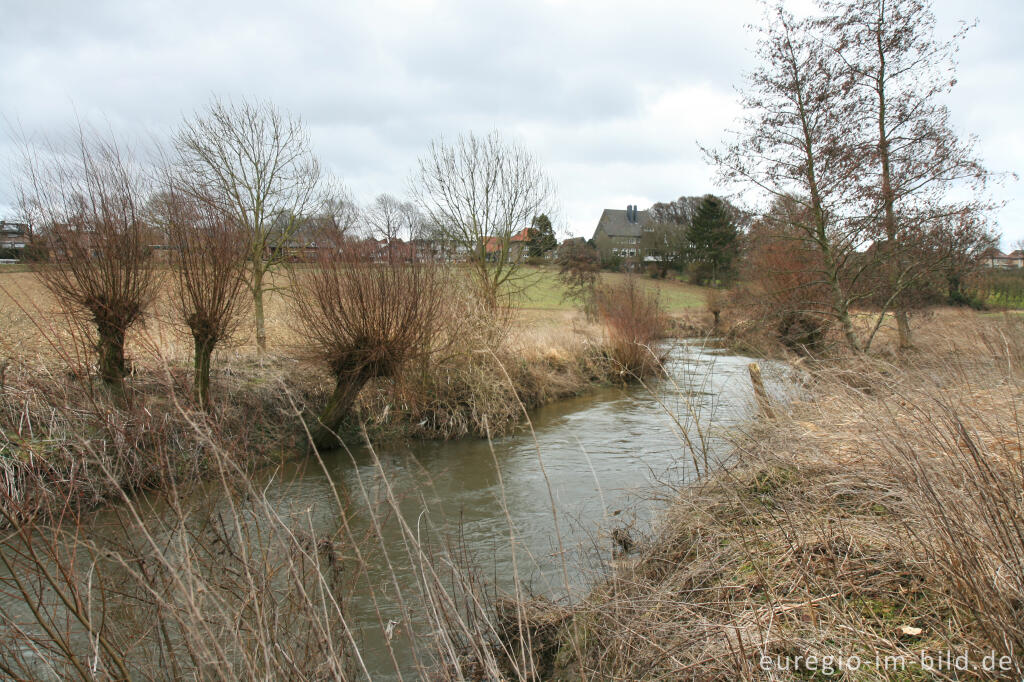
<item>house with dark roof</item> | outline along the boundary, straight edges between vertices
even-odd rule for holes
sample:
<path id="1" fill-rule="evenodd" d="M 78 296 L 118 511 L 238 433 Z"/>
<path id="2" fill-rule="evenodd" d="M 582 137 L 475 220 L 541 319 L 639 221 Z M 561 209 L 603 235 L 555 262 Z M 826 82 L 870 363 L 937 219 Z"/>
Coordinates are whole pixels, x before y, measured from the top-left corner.
<path id="1" fill-rule="evenodd" d="M 11 222 L 0 220 L 0 249 L 24 249 L 29 239 L 29 227 L 27 223 Z"/>
<path id="2" fill-rule="evenodd" d="M 626 209 L 604 209 L 596 227 L 593 240 L 604 261 L 616 258 L 643 258 L 651 247 L 654 237 L 654 223 L 648 210 L 639 210 L 637 206 L 628 205 Z"/>
<path id="3" fill-rule="evenodd" d="M 31 237 L 28 223 L 12 222 L 0 220 L 0 259 L 7 261 L 12 261 L 20 259 L 29 245 Z"/>

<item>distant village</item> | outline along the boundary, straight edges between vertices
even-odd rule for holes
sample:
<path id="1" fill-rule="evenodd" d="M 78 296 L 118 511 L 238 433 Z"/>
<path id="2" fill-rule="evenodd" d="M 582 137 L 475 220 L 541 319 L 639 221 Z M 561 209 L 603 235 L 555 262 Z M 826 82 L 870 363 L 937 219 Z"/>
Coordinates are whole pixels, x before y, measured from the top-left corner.
<path id="1" fill-rule="evenodd" d="M 537 248 L 535 244 L 541 230 L 535 227 L 525 227 L 506 238 L 490 236 L 480 245 L 489 258 L 496 258 L 503 253 L 506 260 L 523 261 L 536 256 L 550 261 L 556 257 L 558 249 L 566 245 L 588 243 L 597 249 L 603 261 L 634 259 L 648 262 L 658 260 L 661 252 L 658 248 L 651 211 L 630 205 L 623 209 L 606 208 L 602 211 L 591 238 L 573 237 L 562 240 L 547 241 L 546 248 Z M 397 257 L 401 259 L 430 258 L 455 261 L 464 260 L 467 255 L 465 248 L 449 244 L 443 237 L 429 235 L 429 229 L 423 229 L 422 235 L 404 239 L 399 237 L 381 238 L 367 236 L 362 240 L 373 244 L 379 257 Z M 45 252 L 30 224 L 23 221 L 0 220 L 0 262 L 5 264 L 46 259 Z M 306 220 L 295 229 L 287 229 L 281 220 L 273 229 L 286 236 L 275 246 L 288 252 L 290 260 L 307 260 L 319 249 L 317 236 L 329 227 L 319 220 Z M 158 236 L 154 236 L 153 247 L 158 256 L 168 253 L 169 248 Z M 34 245 L 38 255 L 32 255 Z"/>
<path id="2" fill-rule="evenodd" d="M 624 209 L 606 208 L 600 214 L 591 238 L 574 237 L 546 242 L 542 247 L 537 245 L 540 229 L 533 227 L 525 227 L 506 238 L 490 236 L 480 245 L 489 259 L 502 258 L 509 261 L 523 262 L 531 259 L 554 260 L 561 249 L 584 244 L 595 247 L 604 265 L 623 262 L 640 263 L 656 263 L 671 260 L 671 245 L 662 228 L 674 224 L 677 230 L 684 230 L 687 221 L 676 216 L 667 220 L 655 211 L 628 204 Z M 363 238 L 376 259 L 430 259 L 454 262 L 464 260 L 469 256 L 466 249 L 424 229 L 420 235 L 404 239 L 397 237 L 380 238 L 369 236 Z M 46 260 L 45 248 L 38 244 L 30 224 L 23 221 L 0 220 L 0 265 Z M 295 229 L 287 230 L 282 222 L 274 227 L 284 237 L 278 241 L 270 240 L 274 248 L 284 251 L 288 260 L 297 261 L 310 260 L 319 248 L 317 237 L 324 230 L 338 225 L 326 225 L 319 218 L 304 221 Z M 994 246 L 982 253 L 980 261 L 983 266 L 1002 269 L 1024 268 L 1024 249 L 1018 248 L 1006 254 Z M 153 248 L 158 259 L 167 259 L 170 249 L 159 237 L 154 237 Z M 688 201 L 682 197 L 674 203 Z"/>

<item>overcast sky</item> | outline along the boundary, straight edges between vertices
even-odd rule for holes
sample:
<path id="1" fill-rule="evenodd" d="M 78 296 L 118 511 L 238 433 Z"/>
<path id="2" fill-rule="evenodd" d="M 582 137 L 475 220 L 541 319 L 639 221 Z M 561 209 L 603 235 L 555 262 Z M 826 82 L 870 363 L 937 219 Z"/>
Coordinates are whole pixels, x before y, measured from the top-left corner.
<path id="1" fill-rule="evenodd" d="M 744 25 L 761 20 L 759 5 L 753 0 L 682 1 L 522 0 L 515 2 L 412 0 L 256 2 L 252 0 L 155 2 L 127 1 L 0 0 L 0 217 L 14 216 L 9 164 L 13 154 L 12 127 L 30 135 L 64 133 L 76 118 L 137 138 L 166 135 L 183 116 L 203 106 L 212 95 L 266 97 L 305 120 L 321 157 L 363 203 L 382 191 L 404 195 L 412 166 L 433 137 L 497 128 L 520 139 L 538 156 L 558 187 L 560 232 L 590 237 L 603 207 L 623 208 L 715 191 L 714 172 L 704 161 L 696 143 L 715 145 L 739 112 L 734 89 L 753 65 L 751 35 Z M 952 34 L 959 20 L 979 20 L 960 50 L 959 85 L 949 102 L 958 131 L 979 136 L 979 153 L 992 171 L 1024 172 L 1024 47 L 1024 3 L 1020 0 L 936 0 L 941 34 Z M 1024 237 L 1024 183 L 1011 181 L 993 193 L 1009 204 L 996 215 L 1006 245 Z"/>

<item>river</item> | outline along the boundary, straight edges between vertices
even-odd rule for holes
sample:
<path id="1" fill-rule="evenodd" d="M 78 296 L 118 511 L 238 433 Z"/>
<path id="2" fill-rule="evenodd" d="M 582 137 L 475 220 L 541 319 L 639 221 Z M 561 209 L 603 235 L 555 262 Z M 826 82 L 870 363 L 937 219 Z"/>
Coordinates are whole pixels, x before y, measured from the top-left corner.
<path id="1" fill-rule="evenodd" d="M 750 359 L 680 341 L 673 347 L 667 363 L 668 377 L 648 387 L 604 388 L 529 412 L 529 424 L 510 437 L 445 442 L 414 442 L 371 449 L 364 446 L 328 453 L 320 462 L 293 462 L 257 481 L 272 506 L 283 514 L 305 518 L 314 535 L 335 533 L 340 525 L 335 495 L 343 490 L 349 537 L 369 538 L 361 559 L 366 567 L 345 606 L 345 616 L 360 649 L 361 663 L 374 679 L 414 679 L 432 663 L 432 652 L 422 644 L 433 625 L 425 613 L 423 562 L 409 542 L 418 538 L 431 553 L 430 565 L 443 567 L 453 555 L 463 565 L 472 564 L 489 591 L 539 595 L 562 600 L 576 599 L 609 569 L 613 547 L 609 532 L 618 527 L 637 540 L 649 534 L 658 510 L 671 498 L 672 486 L 685 485 L 701 469 L 729 454 L 720 437 L 724 429 L 750 418 L 754 406 L 747 366 Z M 20 610 L 7 596 L 0 606 L 8 614 Z M 216 507 L 216 485 L 203 503 Z M 781 387 L 768 369 L 769 389 Z M 381 630 L 391 630 L 390 643 Z"/>
<path id="2" fill-rule="evenodd" d="M 577 596 L 607 569 L 612 553 L 611 529 L 624 528 L 637 539 L 649 532 L 652 519 L 675 486 L 691 481 L 696 467 L 728 455 L 720 437 L 723 429 L 750 418 L 754 405 L 748 371 L 749 358 L 732 355 L 694 343 L 679 343 L 672 349 L 666 366 L 670 377 L 647 387 L 605 388 L 531 411 L 530 428 L 492 441 L 469 439 L 451 442 L 420 442 L 373 452 L 365 448 L 332 453 L 324 459 L 328 474 L 348 491 L 380 491 L 386 477 L 410 526 L 430 527 L 433 536 L 454 536 L 491 583 L 511 594 L 516 578 L 532 594 L 564 599 L 568 588 Z M 380 620 L 403 620 L 394 604 L 379 606 L 364 592 L 349 603 L 349 620 L 360 625 L 361 649 L 375 680 L 391 678 L 395 673 L 380 632 Z M 394 583 L 417 596 L 415 572 L 402 551 L 402 532 L 397 521 L 380 527 L 386 546 L 396 548 L 392 558 L 396 575 L 384 566 L 370 566 L 369 573 L 379 595 L 394 591 Z M 292 506 L 331 509 L 325 502 L 331 490 L 325 473 L 306 465 L 303 474 L 280 486 L 280 498 Z M 411 664 L 410 644 L 397 637 L 392 641 L 402 660 Z M 352 519 L 355 535 L 362 533 L 367 514 Z M 357 503 L 367 506 L 384 493 L 370 493 Z M 325 517 L 325 526 L 337 520 Z"/>

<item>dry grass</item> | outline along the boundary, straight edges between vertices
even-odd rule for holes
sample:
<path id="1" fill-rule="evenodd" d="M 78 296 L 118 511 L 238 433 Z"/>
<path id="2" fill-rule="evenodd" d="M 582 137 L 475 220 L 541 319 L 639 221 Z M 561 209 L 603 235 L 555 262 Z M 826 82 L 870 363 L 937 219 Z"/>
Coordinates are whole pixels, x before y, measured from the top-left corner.
<path id="1" fill-rule="evenodd" d="M 458 561 L 458 549 L 435 554 L 419 530 L 402 525 L 404 550 L 417 569 L 417 587 L 401 608 L 426 610 L 432 637 L 416 643 L 419 671 L 453 679 L 772 679 L 964 679 L 964 672 L 920 669 L 921 656 L 966 649 L 977 664 L 989 650 L 1011 657 L 1015 679 L 1021 675 L 1024 524 L 1024 442 L 1018 408 L 1024 374 L 1024 320 L 944 310 L 919 320 L 916 352 L 895 358 L 884 346 L 896 342 L 886 329 L 879 356 L 799 362 L 804 398 L 775 409 L 776 417 L 734 434 L 737 462 L 682 490 L 653 537 L 639 544 L 584 601 L 568 606 L 527 599 L 495 600 L 475 569 Z M 338 497 L 339 533 L 323 538 L 304 531 L 302 518 L 284 519 L 245 475 L 247 452 L 234 437 L 239 423 L 291 423 L 302 429 L 291 399 L 317 404 L 331 385 L 284 354 L 257 365 L 247 347 L 221 354 L 223 390 L 233 402 L 210 420 L 172 397 L 187 394 L 187 370 L 158 360 L 174 355 L 176 333 L 157 316 L 131 342 L 139 370 L 124 404 L 110 399 L 73 375 L 75 337 L 60 337 L 58 317 L 41 329 L 4 305 L 14 325 L 4 328 L 3 352 L 10 361 L 2 397 L 4 502 L 8 525 L 20 532 L 4 536 L 13 575 L 31 576 L 33 584 L 2 583 L 8 592 L 51 609 L 36 619 L 56 626 L 53 632 L 21 631 L 0 611 L 6 672 L 34 673 L 37 660 L 24 653 L 37 646 L 60 674 L 88 680 L 90 664 L 115 679 L 119 668 L 150 670 L 152 679 L 180 677 L 325 679 L 359 676 L 359 654 L 344 618 L 350 579 L 367 571 L 366 549 L 383 538 L 345 535 L 345 506 Z M 407 426 L 433 414 L 424 433 L 443 436 L 492 431 L 516 420 L 524 405 L 576 390 L 589 374 L 602 373 L 600 330 L 565 312 L 551 318 L 532 311 L 520 317 L 500 345 L 421 367 L 363 393 L 364 415 L 385 415 Z M 176 511 L 153 526 L 134 517 L 131 488 L 159 485 L 174 507 L 187 493 L 176 484 L 206 473 L 217 473 L 231 513 L 195 524 Z M 143 540 L 102 557 L 71 496 L 90 501 L 117 494 L 123 499 L 122 532 Z M 155 626 L 140 632 L 80 607 L 99 597 Z M 92 639 L 72 641 L 66 633 L 69 611 L 54 602 L 55 594 L 68 597 L 73 617 Z M 272 343 L 292 344 L 285 315 L 269 315 Z M 383 507 L 374 513 L 403 520 L 382 468 Z M 75 564 L 80 553 L 109 572 L 95 583 Z M 55 339 L 52 357 L 26 346 L 20 334 Z M 50 527 L 37 509 L 62 509 L 73 522 Z M 790 665 L 790 670 L 763 670 L 763 655 Z M 181 670 L 153 668 L 152 661 L 175 661 Z M 835 674 L 820 674 L 827 656 Z M 887 658 L 905 668 L 880 669 Z M 34 489 L 22 483 L 35 477 L 44 482 Z M 109 485 L 72 486 L 83 479 Z M 287 381 L 302 374 L 304 389 Z M 62 567 L 47 578 L 43 566 Z M 278 414 L 252 418 L 262 408 Z"/>
<path id="2" fill-rule="evenodd" d="M 77 326 L 65 319 L 33 273 L 25 272 L 0 275 L 0 384 L 7 388 L 0 391 L 0 453 L 13 453 L 19 463 L 17 477 L 24 494 L 53 500 L 68 494 L 88 506 L 125 490 L 160 486 L 156 459 L 145 455 L 147 439 L 112 448 L 118 439 L 104 436 L 116 422 L 129 425 L 140 434 L 163 434 L 173 446 L 181 478 L 196 475 L 209 468 L 202 446 L 188 435 L 194 407 L 186 389 L 192 382 L 193 339 L 173 311 L 173 292 L 167 286 L 143 325 L 128 336 L 128 355 L 134 371 L 124 400 L 99 389 L 92 380 L 94 358 L 90 328 Z M 521 403 L 536 406 L 581 392 L 615 373 L 604 354 L 601 330 L 572 311 L 522 311 L 507 324 L 492 324 L 471 311 L 462 311 L 447 330 L 449 352 L 405 367 L 397 377 L 374 379 L 361 393 L 346 432 L 366 427 L 375 440 L 390 437 L 448 438 L 493 435 L 515 429 L 522 421 Z M 211 420 L 223 435 L 237 438 L 240 457 L 253 465 L 299 452 L 305 440 L 298 414 L 310 419 L 326 404 L 336 383 L 327 371 L 310 361 L 285 289 L 267 297 L 267 330 L 271 354 L 258 358 L 252 325 L 244 325 L 235 344 L 216 351 L 212 360 L 212 394 L 217 398 Z M 111 477 L 98 475 L 104 466 L 118 473 Z"/>
<path id="3" fill-rule="evenodd" d="M 450 350 L 423 362 L 406 367 L 396 379 L 377 381 L 361 395 L 354 421 L 367 425 L 376 438 L 393 431 L 418 437 L 449 439 L 467 436 L 493 436 L 510 431 L 522 422 L 523 410 L 578 394 L 617 375 L 616 365 L 608 359 L 601 328 L 587 322 L 577 313 L 562 311 L 548 314 L 526 311 L 514 315 L 505 332 L 495 335 L 491 323 L 472 324 L 473 314 L 451 316 L 452 326 L 444 332 L 456 342 L 442 342 Z"/>
<path id="4" fill-rule="evenodd" d="M 57 363 L 79 342 L 79 337 L 68 329 L 56 304 L 33 272 L 0 272 L 0 354 L 9 357 L 26 357 Z M 515 311 L 511 321 L 513 335 L 512 344 L 520 348 L 576 342 L 567 337 L 594 338 L 600 337 L 600 329 L 589 323 L 576 310 L 524 308 Z M 128 355 L 137 359 L 151 357 L 159 346 L 159 360 L 175 361 L 192 356 L 192 340 L 182 325 L 176 322 L 172 310 L 169 288 L 164 286 L 160 298 L 140 331 L 128 335 Z M 277 274 L 266 300 L 268 346 L 273 352 L 296 356 L 305 342 L 297 332 L 296 320 L 288 296 L 286 276 Z M 254 357 L 256 353 L 255 332 L 252 323 L 252 302 L 247 301 L 241 327 L 228 353 L 221 354 L 230 357 Z M 536 337 L 536 345 L 530 337 Z"/>
<path id="5" fill-rule="evenodd" d="M 739 462 L 683 490 L 654 537 L 570 612 L 560 607 L 545 617 L 558 617 L 560 633 L 537 652 L 555 679 L 910 679 L 1019 678 L 1022 669 L 1024 518 L 1021 420 L 1017 414 L 1024 369 L 1024 326 L 1018 318 L 988 319 L 969 312 L 941 311 L 920 322 L 917 351 L 897 364 L 881 358 L 845 358 L 823 363 L 804 363 L 805 399 L 779 408 L 776 420 L 756 424 L 734 436 Z M 922 669 L 921 660 L 950 650 L 967 654 L 978 670 Z M 1008 656 L 1012 670 L 982 671 L 984 655 Z"/>

